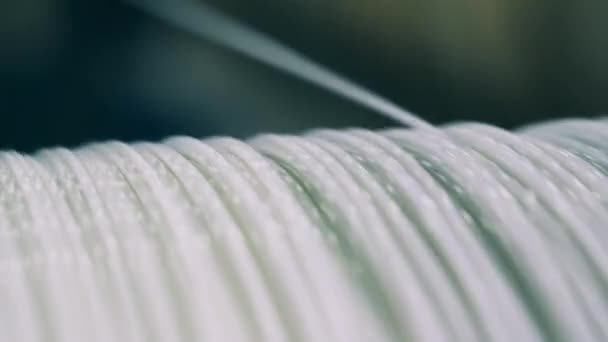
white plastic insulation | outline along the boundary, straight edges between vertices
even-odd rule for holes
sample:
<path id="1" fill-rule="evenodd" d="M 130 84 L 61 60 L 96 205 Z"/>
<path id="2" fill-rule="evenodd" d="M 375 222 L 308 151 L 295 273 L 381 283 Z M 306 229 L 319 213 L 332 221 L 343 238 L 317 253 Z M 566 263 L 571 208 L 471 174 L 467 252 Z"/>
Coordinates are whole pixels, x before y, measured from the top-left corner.
<path id="1" fill-rule="evenodd" d="M 345 131 L 320 130 L 301 136 L 261 135 L 247 142 L 226 138 L 199 140 L 178 136 L 160 144 L 144 143 L 131 145 L 115 142 L 89 145 L 75 150 L 49 149 L 30 157 L 13 152 L 0 152 L 0 341 L 506 341 L 604 341 L 608 339 L 608 181 L 608 124 L 604 121 L 569 120 L 529 127 L 517 134 L 480 124 L 460 124 L 437 129 L 400 129 L 378 132 L 357 129 Z"/>
<path id="2" fill-rule="evenodd" d="M 329 90 L 413 128 L 376 132 L 358 129 L 344 131 L 318 130 L 302 136 L 262 135 L 245 142 L 229 138 L 197 139 L 177 136 L 158 144 L 101 143 L 73 150 L 49 149 L 30 156 L 0 151 L 0 342 L 170 341 L 438 341 L 607 341 L 608 329 L 608 121 L 568 120 L 532 126 L 515 134 L 482 124 L 461 124 L 438 128 L 274 41 L 198 3 L 186 1 L 174 3 L 131 0 L 152 13 L 215 42 Z"/>

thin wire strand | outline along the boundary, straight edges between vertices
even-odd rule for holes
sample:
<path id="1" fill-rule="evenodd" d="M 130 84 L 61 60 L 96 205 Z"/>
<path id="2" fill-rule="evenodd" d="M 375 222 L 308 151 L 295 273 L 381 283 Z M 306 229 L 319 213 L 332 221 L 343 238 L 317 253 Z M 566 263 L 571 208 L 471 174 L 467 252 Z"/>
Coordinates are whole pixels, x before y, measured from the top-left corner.
<path id="1" fill-rule="evenodd" d="M 244 26 L 207 5 L 203 3 L 189 0 L 168 1 L 164 0 L 128 0 L 126 1 L 169 23 L 250 58 L 278 69 L 361 105 L 372 110 L 381 115 L 413 128 L 432 129 L 431 125 L 414 114 L 373 92 L 310 60 L 294 50 L 261 33 L 257 32 L 251 28 Z"/>

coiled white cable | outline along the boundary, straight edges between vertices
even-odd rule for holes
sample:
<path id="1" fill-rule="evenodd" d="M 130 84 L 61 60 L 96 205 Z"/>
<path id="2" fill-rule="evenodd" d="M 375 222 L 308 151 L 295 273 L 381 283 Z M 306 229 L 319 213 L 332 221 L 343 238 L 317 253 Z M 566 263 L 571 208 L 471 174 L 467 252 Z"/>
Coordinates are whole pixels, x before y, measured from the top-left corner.
<path id="1" fill-rule="evenodd" d="M 51 149 L 29 157 L 12 152 L 0 152 L 0 340 L 5 341 L 398 341 L 602 341 L 608 339 L 608 292 L 606 176 L 608 137 L 605 122 L 576 120 L 533 126 L 518 135 L 480 124 L 461 124 L 433 130 L 349 131 L 319 130 L 303 136 L 261 135 L 246 143 L 228 138 L 201 140 L 174 137 L 161 144 L 96 144 L 75 150 Z"/>
<path id="2" fill-rule="evenodd" d="M 414 128 L 380 132 L 319 130 L 303 136 L 262 135 L 247 142 L 226 138 L 199 140 L 179 136 L 159 144 L 145 143 L 131 145 L 115 142 L 91 145 L 76 150 L 52 149 L 30 156 L 0 151 L 0 341 L 407 341 L 608 341 L 608 232 L 608 122 L 571 120 L 533 126 L 515 134 L 482 124 L 460 124 L 437 129 L 405 110 L 217 13 L 190 2 L 169 5 L 154 1 L 146 3 L 148 10 L 209 39 L 323 87 Z"/>

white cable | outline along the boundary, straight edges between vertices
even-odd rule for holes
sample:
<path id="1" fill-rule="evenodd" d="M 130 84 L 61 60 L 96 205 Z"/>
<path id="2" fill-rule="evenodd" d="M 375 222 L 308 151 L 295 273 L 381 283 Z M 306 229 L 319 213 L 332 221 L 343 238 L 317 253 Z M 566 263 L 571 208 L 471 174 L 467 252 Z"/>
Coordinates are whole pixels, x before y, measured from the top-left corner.
<path id="1" fill-rule="evenodd" d="M 375 111 L 379 114 L 409 127 L 432 129 L 431 125 L 410 112 L 386 99 L 301 55 L 296 51 L 263 34 L 242 25 L 200 1 L 192 0 L 180 0 L 176 1 L 160 0 L 128 0 L 126 1 L 171 24 L 231 50 L 294 76 Z"/>
<path id="2" fill-rule="evenodd" d="M 602 341 L 608 339 L 608 293 L 606 173 L 608 162 L 608 125 L 602 122 L 568 121 L 530 127 L 518 135 L 480 124 L 460 124 L 439 130 L 343 131 L 318 130 L 302 137 L 263 135 L 246 142 L 225 138 L 202 140 L 175 137 L 162 144 L 96 144 L 73 151 L 53 148 L 31 156 L 0 152 L 0 341 L 262 341 L 408 341 Z"/>
<path id="3" fill-rule="evenodd" d="M 608 121 L 569 120 L 528 127 L 517 135 L 482 124 L 460 124 L 438 129 L 380 97 L 205 6 L 189 2 L 136 1 L 151 12 L 240 53 L 290 73 L 417 129 L 379 132 L 318 130 L 303 136 L 262 135 L 247 142 L 226 138 L 199 140 L 179 136 L 160 144 L 144 143 L 131 145 L 115 142 L 92 145 L 72 151 L 63 149 L 43 150 L 33 157 L 0 151 L 0 341 L 407 341 L 604 341 L 608 339 L 608 231 Z"/>

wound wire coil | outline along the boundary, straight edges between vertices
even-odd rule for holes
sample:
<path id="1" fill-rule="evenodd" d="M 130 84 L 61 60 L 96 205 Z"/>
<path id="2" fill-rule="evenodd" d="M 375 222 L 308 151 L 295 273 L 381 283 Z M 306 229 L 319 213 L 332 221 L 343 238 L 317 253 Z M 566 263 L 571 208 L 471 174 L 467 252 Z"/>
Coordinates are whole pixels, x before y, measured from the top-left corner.
<path id="1" fill-rule="evenodd" d="M 531 126 L 515 133 L 480 124 L 461 124 L 429 129 L 398 129 L 376 132 L 359 129 L 341 131 L 317 130 L 302 136 L 262 135 L 245 142 L 229 138 L 196 139 L 176 136 L 159 144 L 114 142 L 94 144 L 74 150 L 48 148 L 30 157 L 13 152 L 0 152 L 0 341 L 527 341 L 608 341 L 608 230 L 608 122 L 603 120 L 567 120 Z"/>

